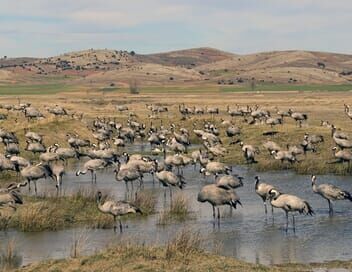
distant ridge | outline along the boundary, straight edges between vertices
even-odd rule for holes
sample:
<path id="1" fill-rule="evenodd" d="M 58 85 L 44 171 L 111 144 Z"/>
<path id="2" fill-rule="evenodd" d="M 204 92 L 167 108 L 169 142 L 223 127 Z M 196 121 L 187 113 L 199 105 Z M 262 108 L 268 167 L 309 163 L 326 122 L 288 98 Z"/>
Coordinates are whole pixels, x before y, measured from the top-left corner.
<path id="1" fill-rule="evenodd" d="M 136 80 L 145 85 L 190 84 L 217 84 L 222 85 L 247 84 L 252 81 L 264 83 L 297 84 L 343 84 L 350 83 L 352 79 L 352 55 L 335 53 L 294 50 L 265 52 L 242 55 L 235 54 L 207 47 L 203 47 L 151 54 L 139 54 L 133 51 L 100 49 L 91 49 L 66 53 L 56 56 L 45 58 L 0 58 L 0 83 L 37 82 L 44 82 L 49 75 L 51 79 L 66 77 L 68 83 L 105 85 L 125 85 L 132 80 Z"/>

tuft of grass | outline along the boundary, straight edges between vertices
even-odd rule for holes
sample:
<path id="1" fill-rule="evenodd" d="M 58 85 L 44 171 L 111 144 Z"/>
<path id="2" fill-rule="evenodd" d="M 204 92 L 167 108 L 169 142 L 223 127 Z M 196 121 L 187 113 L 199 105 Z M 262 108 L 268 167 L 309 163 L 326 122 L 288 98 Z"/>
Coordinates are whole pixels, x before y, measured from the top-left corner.
<path id="1" fill-rule="evenodd" d="M 7 225 L 7 227 L 29 232 L 49 230 L 57 230 L 76 225 L 86 225 L 95 228 L 107 228 L 113 226 L 113 219 L 102 214 L 97 209 L 93 191 L 81 189 L 75 194 L 71 196 L 55 197 L 51 197 L 47 194 L 43 194 L 38 197 L 25 197 L 25 205 L 19 206 L 17 212 L 13 214 Z"/>
<path id="2" fill-rule="evenodd" d="M 170 209 L 162 211 L 159 216 L 158 221 L 158 225 L 165 225 L 170 223 L 174 220 L 179 221 L 184 221 L 190 218 L 190 210 L 189 199 L 187 198 L 182 194 L 177 194 L 172 200 L 170 204 Z"/>
<path id="3" fill-rule="evenodd" d="M 88 229 L 84 229 L 77 233 L 75 232 L 73 233 L 72 242 L 70 253 L 71 258 L 77 258 L 82 255 L 83 251 L 87 244 L 89 237 L 88 233 L 89 235 Z"/>
<path id="4" fill-rule="evenodd" d="M 85 225 L 92 228 L 112 228 L 114 224 L 112 216 L 101 213 L 97 208 L 96 201 L 96 191 L 89 188 L 80 188 L 74 195 L 57 197 L 55 192 L 47 192 L 43 193 L 37 197 L 24 196 L 25 204 L 18 207 L 17 211 L 6 217 L 1 215 L 0 220 L 0 230 L 4 230 L 9 228 L 13 228 L 28 232 L 34 232 L 48 230 L 58 230 L 68 227 Z M 154 212 L 157 199 L 155 195 L 149 191 L 139 193 L 133 203 L 141 209 L 144 215 L 148 216 Z M 134 218 L 131 214 L 129 217 Z"/>
<path id="5" fill-rule="evenodd" d="M 201 251 L 201 236 L 199 232 L 195 232 L 186 228 L 183 228 L 182 230 L 175 235 L 175 237 L 168 241 L 168 242 L 165 249 L 165 256 L 166 260 L 170 261 L 171 259 L 176 257 L 177 255 L 181 255 L 183 260 L 187 263 L 187 256 Z"/>
<path id="6" fill-rule="evenodd" d="M 148 190 L 144 190 L 146 191 L 142 191 L 137 194 L 135 199 L 132 202 L 133 205 L 141 209 L 143 213 L 143 215 L 149 215 L 155 212 L 156 202 L 157 204 L 157 198 L 155 194 L 152 191 Z"/>
<path id="7" fill-rule="evenodd" d="M 22 260 L 20 256 L 17 254 L 16 249 L 16 243 L 14 239 L 12 239 L 7 242 L 0 255 L 0 266 L 3 270 L 4 271 L 10 270 L 16 268 L 20 266 Z"/>

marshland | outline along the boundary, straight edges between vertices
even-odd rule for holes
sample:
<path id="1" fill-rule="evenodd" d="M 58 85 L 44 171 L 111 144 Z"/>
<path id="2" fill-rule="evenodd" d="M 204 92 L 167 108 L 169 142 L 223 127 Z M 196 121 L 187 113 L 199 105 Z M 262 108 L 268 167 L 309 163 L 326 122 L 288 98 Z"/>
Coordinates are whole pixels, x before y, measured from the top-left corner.
<path id="1" fill-rule="evenodd" d="M 352 102 L 351 92 L 323 92 L 319 91 L 242 93 L 208 89 L 201 93 L 176 88 L 169 92 L 151 91 L 130 94 L 129 90 L 103 91 L 92 89 L 81 91 L 60 92 L 47 95 L 27 94 L 1 97 L 1 113 L 7 118 L 0 121 L 2 144 L 1 196 L 11 194 L 10 201 L 3 200 L 0 210 L 1 266 L 5 269 L 18 269 L 25 265 L 24 271 L 37 271 L 77 269 L 88 271 L 95 267 L 123 266 L 127 271 L 150 269 L 163 269 L 174 266 L 178 269 L 200 270 L 196 263 L 202 262 L 206 269 L 236 271 L 289 271 L 304 271 L 321 267 L 350 268 L 351 208 L 348 192 L 352 191 L 350 180 L 351 169 L 348 160 L 341 160 L 334 155 L 340 150 L 350 151 L 336 144 L 336 132 L 352 135 L 349 106 Z M 288 208 L 289 220 L 287 228 L 285 213 L 278 206 L 271 215 L 271 204 L 278 200 L 274 191 L 267 191 L 267 214 L 255 183 L 256 177 L 278 189 L 283 195 L 298 197 L 315 212 L 305 217 L 307 206 Z M 331 183 L 341 190 L 341 201 L 333 201 L 333 211 L 329 211 L 328 202 L 312 189 L 312 175 L 317 176 L 317 184 Z M 214 218 L 211 202 L 212 193 L 204 194 L 205 187 L 229 198 L 216 205 Z M 28 179 L 28 167 L 38 167 L 45 173 L 37 181 Z M 29 144 L 40 144 L 46 148 L 39 152 L 27 151 Z M 306 115 L 300 125 L 291 115 L 293 111 Z M 282 150 L 291 154 L 291 159 L 282 161 L 276 158 Z M 276 143 L 281 149 L 268 151 L 265 144 L 269 141 Z M 218 183 L 224 177 L 235 180 L 233 187 Z M 41 114 L 37 117 L 28 118 L 27 108 L 33 108 Z M 54 175 L 56 165 L 64 168 L 62 180 Z M 272 126 L 266 121 L 272 118 L 283 118 L 280 123 Z M 100 160 L 97 167 L 86 168 L 86 162 Z M 15 165 L 19 161 L 17 155 L 28 161 L 28 165 Z M 75 155 L 65 157 L 62 147 Z M 17 145 L 19 152 L 10 150 L 9 146 Z M 218 163 L 221 169 L 214 170 L 210 166 Z M 43 154 L 54 157 L 47 162 Z M 239 132 L 229 135 L 229 128 Z M 253 146 L 253 153 L 249 152 L 247 145 Z M 213 113 L 206 112 L 213 108 L 219 108 Z M 322 140 L 311 141 L 313 135 Z M 281 117 L 282 112 L 288 112 L 288 116 Z M 294 145 L 299 152 L 291 152 Z M 258 117 L 252 112 L 263 112 Z M 107 260 L 116 257 L 114 263 Z M 99 191 L 102 197 L 96 198 Z M 295 226 L 292 220 L 295 213 Z"/>

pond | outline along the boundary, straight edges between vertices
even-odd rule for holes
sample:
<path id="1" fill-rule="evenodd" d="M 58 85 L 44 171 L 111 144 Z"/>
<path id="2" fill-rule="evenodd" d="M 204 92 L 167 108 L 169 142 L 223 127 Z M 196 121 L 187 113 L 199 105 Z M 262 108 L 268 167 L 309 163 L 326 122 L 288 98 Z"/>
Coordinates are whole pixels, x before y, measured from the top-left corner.
<path id="1" fill-rule="evenodd" d="M 122 234 L 114 234 L 113 229 L 88 229 L 82 228 L 68 229 L 52 232 L 25 233 L 12 230 L 5 232 L 0 232 L 0 239 L 3 245 L 9 240 L 14 239 L 23 265 L 33 262 L 50 258 L 62 258 L 70 256 L 73 241 L 81 236 L 83 250 L 84 254 L 91 254 L 123 239 L 141 243 L 163 244 L 178 231 L 186 226 L 195 231 L 199 231 L 204 239 L 204 247 L 209 250 L 217 249 L 217 253 L 249 262 L 265 264 L 322 262 L 332 260 L 347 260 L 352 259 L 352 250 L 351 246 L 352 236 L 352 203 L 343 200 L 334 204 L 335 214 L 329 217 L 327 201 L 312 192 L 310 176 L 304 175 L 298 175 L 289 171 L 283 171 L 259 173 L 250 168 L 234 166 L 234 172 L 244 177 L 244 187 L 236 189 L 244 207 L 239 207 L 230 214 L 229 207 L 223 207 L 220 227 L 213 221 L 211 204 L 197 202 L 197 195 L 203 185 L 213 183 L 212 176 L 205 179 L 200 175 L 198 167 L 189 166 L 185 168 L 184 173 L 187 183 L 182 192 L 189 200 L 192 213 L 191 219 L 184 222 L 178 222 L 163 226 L 157 224 L 159 215 L 155 214 L 146 218 L 124 221 L 128 226 Z M 308 201 L 315 211 L 315 216 L 296 215 L 296 234 L 291 228 L 286 235 L 285 228 L 285 215 L 283 211 L 276 209 L 273 218 L 270 212 L 265 216 L 262 200 L 254 193 L 254 178 L 258 174 L 262 180 L 279 187 L 282 191 L 296 195 Z M 125 199 L 125 184 L 116 182 L 111 168 L 97 173 L 97 185 L 90 183 L 90 174 L 83 176 L 75 177 L 77 165 L 64 176 L 63 183 L 63 190 L 67 195 L 79 189 L 92 187 L 110 193 L 117 199 Z M 151 175 L 146 175 L 144 184 L 145 188 L 154 191 L 158 196 L 157 212 L 169 208 L 168 197 L 166 203 L 164 197 L 164 190 L 157 181 L 153 184 Z M 318 176 L 318 182 L 330 182 L 348 191 L 352 190 L 351 178 L 347 176 L 326 176 Z M 38 185 L 38 193 L 48 190 L 55 191 L 54 182 L 47 180 L 39 180 Z M 174 195 L 181 190 L 174 189 Z M 27 193 L 27 187 L 22 191 Z"/>

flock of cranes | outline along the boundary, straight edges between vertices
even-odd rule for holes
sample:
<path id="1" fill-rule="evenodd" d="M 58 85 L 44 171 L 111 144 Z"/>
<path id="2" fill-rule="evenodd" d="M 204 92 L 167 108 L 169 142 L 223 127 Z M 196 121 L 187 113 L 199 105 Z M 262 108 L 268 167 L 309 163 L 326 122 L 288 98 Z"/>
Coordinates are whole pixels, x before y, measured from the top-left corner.
<path id="1" fill-rule="evenodd" d="M 0 189 L 0 207 L 7 205 L 15 209 L 17 204 L 24 204 L 19 189 L 26 186 L 31 192 L 31 183 L 34 183 L 34 190 L 37 195 L 37 180 L 51 178 L 55 183 L 57 195 L 61 194 L 62 182 L 68 160 L 78 160 L 88 158 L 76 172 L 77 176 L 91 173 L 91 183 L 97 183 L 97 172 L 110 167 L 114 169 L 115 181 L 126 183 L 126 191 L 134 190 L 134 181 L 139 183 L 138 190 L 143 190 L 144 176 L 149 175 L 158 180 L 163 187 L 169 188 L 171 200 L 173 187 L 183 188 L 188 184 L 183 172 L 184 167 L 194 164 L 194 171 L 199 166 L 200 177 L 214 176 L 214 183 L 203 186 L 197 197 L 197 201 L 211 203 L 214 220 L 220 220 L 220 206 L 226 205 L 236 209 L 238 205 L 243 206 L 236 189 L 249 182 L 234 173 L 232 167 L 220 161 L 229 152 L 223 137 L 230 139 L 229 145 L 239 145 L 247 164 L 257 163 L 256 157 L 262 147 L 268 152 L 272 159 L 291 164 L 299 162 L 307 152 L 316 152 L 320 144 L 326 140 L 322 135 L 306 133 L 300 143 L 296 145 L 289 143 L 284 148 L 272 139 L 265 141 L 261 147 L 248 144 L 243 139 L 242 128 L 233 123 L 234 118 L 238 118 L 249 125 L 260 125 L 273 127 L 286 124 L 288 118 L 292 118 L 299 128 L 308 120 L 308 115 L 291 109 L 284 111 L 276 108 L 274 113 L 257 105 L 242 107 L 238 105 L 234 108 L 227 106 L 226 113 L 232 119 L 226 120 L 214 118 L 222 111 L 217 107 L 190 107 L 183 104 L 178 106 L 181 121 L 193 119 L 193 129 L 186 128 L 179 124 L 171 123 L 164 125 L 162 119 L 159 126 L 150 122 L 149 126 L 143 122 L 125 105 L 120 105 L 116 108 L 121 114 L 128 113 L 127 120 L 120 122 L 116 119 L 97 117 L 87 125 L 91 132 L 91 139 L 83 139 L 77 134 L 67 131 L 67 143 L 56 143 L 47 147 L 44 142 L 45 136 L 25 128 L 24 134 L 26 143 L 25 151 L 33 153 L 39 159 L 35 164 L 22 156 L 17 134 L 0 127 L 0 139 L 4 146 L 4 154 L 0 154 L 0 171 L 15 171 L 23 181 L 11 184 L 6 188 Z M 293 217 L 293 229 L 295 230 L 294 213 L 313 215 L 314 211 L 309 203 L 297 196 L 285 193 L 274 186 L 260 181 L 258 176 L 254 179 L 253 189 L 262 200 L 267 214 L 267 202 L 274 208 L 282 209 L 286 215 L 286 231 L 288 230 L 289 212 Z M 322 121 L 321 126 L 331 129 L 331 137 L 336 146 L 333 147 L 335 163 L 352 162 L 352 139 L 346 134 L 327 121 Z M 131 213 L 142 213 L 141 208 L 133 206 L 129 201 L 103 201 L 102 192 L 97 192 L 97 207 L 103 213 L 112 215 L 116 224 L 119 218 L 119 227 L 122 232 L 121 216 Z M 327 200 L 329 204 L 329 213 L 333 212 L 331 201 L 346 199 L 352 201 L 350 193 L 330 184 L 316 184 L 316 177 L 312 176 L 312 190 Z M 33 119 L 45 118 L 41 112 L 29 104 L 20 102 L 16 105 L 0 105 L 9 113 L 13 111 L 22 112 L 29 123 Z M 136 140 L 150 145 L 150 155 L 130 154 L 123 150 L 127 144 L 133 145 Z M 69 114 L 69 110 L 57 105 L 51 108 L 46 106 L 47 111 L 57 117 L 62 116 L 82 120 L 83 114 Z M 150 120 L 162 118 L 162 114 L 169 114 L 169 110 L 166 106 L 146 105 Z M 190 150 L 192 135 L 196 136 L 203 147 Z M 345 105 L 345 114 L 351 119 L 350 107 Z M 198 117 L 207 114 L 211 116 L 211 120 L 202 119 Z M 264 133 L 269 137 L 276 134 L 276 130 Z M 6 119 L 7 115 L 3 114 L 0 119 Z M 166 199 L 166 189 L 164 193 Z"/>

